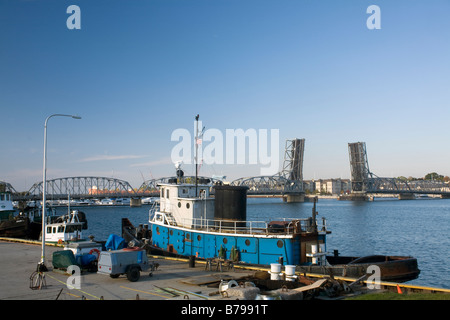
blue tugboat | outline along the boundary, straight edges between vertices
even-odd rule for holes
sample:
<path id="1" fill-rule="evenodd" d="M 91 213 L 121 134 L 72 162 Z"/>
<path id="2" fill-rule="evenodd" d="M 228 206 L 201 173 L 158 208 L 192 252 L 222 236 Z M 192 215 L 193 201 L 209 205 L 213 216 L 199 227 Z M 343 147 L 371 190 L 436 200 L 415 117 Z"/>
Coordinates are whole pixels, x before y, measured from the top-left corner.
<path id="1" fill-rule="evenodd" d="M 149 210 L 149 250 L 158 253 L 189 257 L 194 256 L 201 259 L 217 258 L 243 264 L 271 266 L 283 264 L 293 266 L 297 272 L 359 278 L 367 274 L 368 269 L 372 270 L 373 266 L 379 267 L 381 281 L 405 282 L 417 278 L 420 272 L 416 258 L 409 256 L 396 256 L 374 255 L 363 257 L 340 256 L 335 250 L 334 255 L 327 255 L 326 236 L 332 232 L 327 229 L 325 217 L 317 220 L 316 201 L 313 206 L 312 216 L 306 219 L 286 219 L 275 221 L 246 221 L 246 187 L 226 186 L 214 186 L 214 197 L 210 194 L 211 186 L 174 182 L 174 184 L 160 184 L 160 204 Z M 134 228 L 127 218 L 122 220 L 124 233 L 129 234 L 130 227 Z"/>
<path id="2" fill-rule="evenodd" d="M 195 256 L 199 258 L 211 258 L 216 257 L 238 261 L 242 263 L 266 265 L 282 261 L 287 264 L 294 265 L 304 264 L 308 262 L 315 263 L 326 255 L 326 234 L 331 232 L 326 230 L 325 219 L 321 220 L 323 224 L 317 225 L 316 214 L 314 208 L 312 217 L 307 219 L 294 219 L 268 222 L 258 221 L 246 221 L 246 187 L 230 186 L 226 185 L 214 187 L 214 198 L 210 193 L 210 185 L 179 184 L 160 184 L 160 206 L 150 210 L 149 224 L 152 236 L 152 245 L 167 252 L 185 256 Z"/>
<path id="3" fill-rule="evenodd" d="M 296 265 L 309 262 L 313 263 L 320 259 L 325 257 L 326 239 L 327 232 L 324 218 L 323 225 L 319 226 L 316 220 L 316 213 L 314 208 L 312 217 L 308 219 L 294 219 L 268 222 L 258 221 L 246 221 L 247 195 L 247 187 L 225 185 L 217 186 L 210 189 L 210 185 L 200 183 L 198 178 L 197 149 L 199 144 L 195 143 L 196 148 L 195 161 L 196 177 L 188 184 L 178 163 L 176 167 L 177 177 L 166 184 L 160 184 L 160 196 L 159 207 L 155 206 L 150 210 L 149 224 L 152 237 L 152 245 L 165 251 L 185 256 L 194 256 L 200 258 L 212 258 L 216 257 L 236 261 L 243 263 L 265 265 L 282 261 L 291 265 Z M 199 137 L 198 122 L 200 116 L 196 115 L 196 143 Z"/>
<path id="4" fill-rule="evenodd" d="M 275 266 L 275 273 L 279 265 L 285 264 L 295 268 L 297 272 L 323 274 L 358 278 L 365 275 L 368 267 L 375 265 L 380 268 L 381 280 L 398 281 L 406 281 L 417 278 L 419 271 L 416 259 L 412 257 L 390 256 L 350 257 L 339 256 L 335 250 L 335 255 L 327 256 L 326 237 L 330 232 L 327 228 L 325 218 L 317 219 L 316 200 L 314 203 L 311 217 L 304 219 L 284 219 L 276 221 L 246 221 L 247 188 L 242 186 L 220 185 L 212 186 L 197 178 L 197 164 L 195 178 L 185 178 L 178 164 L 176 170 L 177 175 L 166 183 L 160 184 L 160 198 L 149 211 L 149 228 L 144 230 L 145 236 L 132 225 L 126 218 L 122 219 L 122 230 L 124 238 L 139 241 L 143 238 L 148 238 L 147 247 L 150 252 L 160 252 L 167 254 L 204 259 L 217 258 L 243 264 Z"/>

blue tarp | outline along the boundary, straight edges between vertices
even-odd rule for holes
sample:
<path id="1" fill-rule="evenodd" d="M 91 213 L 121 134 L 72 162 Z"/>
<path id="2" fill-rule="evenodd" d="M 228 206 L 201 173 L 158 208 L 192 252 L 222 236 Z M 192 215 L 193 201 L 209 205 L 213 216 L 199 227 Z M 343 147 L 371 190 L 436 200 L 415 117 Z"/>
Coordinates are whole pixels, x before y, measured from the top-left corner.
<path id="1" fill-rule="evenodd" d="M 119 250 L 124 248 L 127 246 L 125 240 L 125 239 L 113 234 L 111 234 L 106 242 L 105 246 L 106 250 Z"/>
<path id="2" fill-rule="evenodd" d="M 97 258 L 97 256 L 92 254 L 85 254 L 81 255 L 78 255 L 76 256 L 77 260 L 82 266 L 86 266 L 90 264 L 91 262 L 96 260 Z"/>

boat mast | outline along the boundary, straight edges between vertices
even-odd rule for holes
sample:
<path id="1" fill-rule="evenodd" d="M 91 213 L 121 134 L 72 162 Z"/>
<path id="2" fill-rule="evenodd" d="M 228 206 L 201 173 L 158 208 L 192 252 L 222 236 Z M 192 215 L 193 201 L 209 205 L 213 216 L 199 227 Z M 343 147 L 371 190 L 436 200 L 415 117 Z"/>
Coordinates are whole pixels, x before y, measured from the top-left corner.
<path id="1" fill-rule="evenodd" d="M 197 114 L 196 118 L 195 116 L 196 124 L 195 143 L 195 197 L 199 196 L 198 195 L 197 193 L 198 185 L 198 143 L 199 145 L 198 136 L 198 126 L 199 114 Z"/>

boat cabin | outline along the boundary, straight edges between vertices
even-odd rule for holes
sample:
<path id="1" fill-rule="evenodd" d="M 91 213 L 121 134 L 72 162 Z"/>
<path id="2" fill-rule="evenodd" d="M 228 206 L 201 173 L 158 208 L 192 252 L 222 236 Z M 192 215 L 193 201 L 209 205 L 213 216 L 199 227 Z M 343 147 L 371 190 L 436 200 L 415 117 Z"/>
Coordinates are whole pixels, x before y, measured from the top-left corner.
<path id="1" fill-rule="evenodd" d="M 210 196 L 210 190 L 208 185 L 182 184 L 160 184 L 160 211 L 155 213 L 155 217 L 157 221 L 164 221 L 160 219 L 172 219 L 171 224 L 177 223 L 175 225 L 193 228 L 196 226 L 203 225 L 208 220 L 214 220 L 214 198 Z"/>
<path id="2" fill-rule="evenodd" d="M 12 202 L 12 197 L 10 193 L 8 192 L 0 192 L 0 211 L 1 213 L 5 213 L 6 217 L 8 217 L 9 213 L 13 212 L 14 210 Z"/>
<path id="3" fill-rule="evenodd" d="M 45 233 L 45 242 L 58 243 L 76 241 L 84 240 L 82 232 L 85 223 L 78 216 L 78 211 L 74 209 L 70 214 L 63 217 L 55 217 L 60 221 L 52 221 L 53 219 L 48 223 L 46 224 Z M 56 218 L 54 217 L 47 217 L 50 218 Z"/>
<path id="4" fill-rule="evenodd" d="M 63 224 L 57 223 L 59 224 L 51 224 L 46 226 L 46 237 L 45 242 L 51 242 L 56 243 L 60 242 L 77 241 L 82 239 L 82 223 L 72 224 Z"/>

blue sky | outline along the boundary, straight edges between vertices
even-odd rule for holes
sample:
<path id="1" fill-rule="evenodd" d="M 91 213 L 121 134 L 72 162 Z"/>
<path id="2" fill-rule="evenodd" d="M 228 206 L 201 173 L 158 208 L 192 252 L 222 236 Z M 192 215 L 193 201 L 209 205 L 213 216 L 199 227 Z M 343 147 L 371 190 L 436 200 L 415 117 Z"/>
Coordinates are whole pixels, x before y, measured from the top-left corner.
<path id="1" fill-rule="evenodd" d="M 104 1 L 0 0 L 0 93 L 1 127 L 0 180 L 8 181 L 19 191 L 28 190 L 34 182 L 42 181 L 43 132 L 45 118 L 54 113 L 79 114 L 83 119 L 51 118 L 48 128 L 48 179 L 75 176 L 108 176 L 126 180 L 138 188 L 144 179 L 163 177 L 173 174 L 171 133 L 178 128 L 193 130 L 195 114 L 199 114 L 206 128 L 229 129 L 280 129 L 279 152 L 281 166 L 285 139 L 305 138 L 304 178 L 349 178 L 348 142 L 365 141 L 371 170 L 379 176 L 422 176 L 433 171 L 450 176 L 449 120 L 450 116 L 450 2 L 445 0 L 419 1 L 385 1 L 217 0 L 114 0 Z M 200 168 L 203 175 L 224 174 L 230 179 L 259 175 L 260 165 L 211 165 Z M 66 25 L 67 7 L 74 4 L 81 8 L 81 30 L 69 30 Z M 381 30 L 369 30 L 366 25 L 368 7 L 374 4 L 381 8 Z M 186 174 L 193 174 L 193 166 L 185 166 Z"/>

